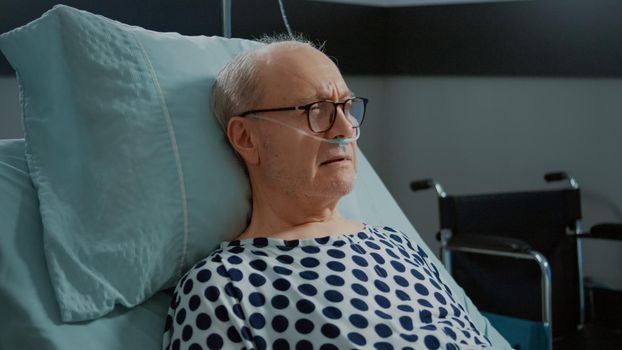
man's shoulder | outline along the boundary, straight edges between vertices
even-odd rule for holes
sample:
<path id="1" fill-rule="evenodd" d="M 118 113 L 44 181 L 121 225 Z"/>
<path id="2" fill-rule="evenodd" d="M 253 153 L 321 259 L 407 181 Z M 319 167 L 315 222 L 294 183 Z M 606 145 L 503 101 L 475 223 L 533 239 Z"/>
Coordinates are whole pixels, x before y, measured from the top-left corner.
<path id="1" fill-rule="evenodd" d="M 222 275 L 224 267 L 223 259 L 226 259 L 227 251 L 223 252 L 222 248 L 218 248 L 210 253 L 208 256 L 196 262 L 193 266 L 189 268 L 179 281 L 178 287 L 184 284 L 185 280 L 197 280 L 202 282 L 206 282 L 214 276 Z"/>

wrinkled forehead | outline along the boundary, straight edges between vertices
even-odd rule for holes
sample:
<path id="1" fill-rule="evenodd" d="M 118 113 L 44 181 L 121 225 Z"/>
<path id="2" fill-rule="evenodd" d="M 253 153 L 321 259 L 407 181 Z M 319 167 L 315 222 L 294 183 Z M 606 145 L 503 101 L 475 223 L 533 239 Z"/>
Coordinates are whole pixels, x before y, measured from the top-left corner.
<path id="1" fill-rule="evenodd" d="M 314 99 L 340 99 L 352 96 L 339 70 L 333 61 L 320 51 L 305 44 L 297 43 L 285 43 L 265 48 L 260 59 L 260 78 L 263 84 L 264 96 L 269 102 L 302 101 L 310 101 Z"/>

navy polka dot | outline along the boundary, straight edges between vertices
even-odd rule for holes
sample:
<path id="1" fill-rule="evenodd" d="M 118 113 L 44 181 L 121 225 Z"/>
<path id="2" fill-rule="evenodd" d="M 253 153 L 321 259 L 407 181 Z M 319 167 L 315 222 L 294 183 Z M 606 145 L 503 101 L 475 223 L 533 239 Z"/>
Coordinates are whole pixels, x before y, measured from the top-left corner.
<path id="1" fill-rule="evenodd" d="M 413 276 L 419 280 L 425 280 L 425 278 L 423 274 L 422 274 L 416 270 L 415 269 L 411 269 L 410 271 Z"/>
<path id="2" fill-rule="evenodd" d="M 363 282 L 364 282 L 368 281 L 368 277 L 366 273 L 363 271 L 359 269 L 353 269 L 352 272 L 353 275 L 359 280 Z"/>
<path id="3" fill-rule="evenodd" d="M 358 265 L 358 266 L 365 267 L 369 265 L 368 261 L 364 258 L 360 256 L 353 256 L 352 259 L 354 262 L 354 263 Z"/>
<path id="4" fill-rule="evenodd" d="M 379 306 L 386 309 L 390 307 L 390 302 L 388 299 L 381 295 L 376 295 L 374 298 L 374 299 Z"/>
<path id="5" fill-rule="evenodd" d="M 400 334 L 400 337 L 405 340 L 409 342 L 415 342 L 418 340 L 418 336 L 415 334 Z"/>
<path id="6" fill-rule="evenodd" d="M 206 330 L 210 327 L 212 322 L 210 316 L 204 313 L 201 313 L 197 315 L 196 320 L 196 327 L 202 330 Z"/>
<path id="7" fill-rule="evenodd" d="M 406 330 L 411 331 L 413 328 L 413 323 L 411 317 L 407 316 L 401 316 L 399 319 L 399 321 L 402 327 Z"/>
<path id="8" fill-rule="evenodd" d="M 242 259 L 240 257 L 236 255 L 231 255 L 227 260 L 230 264 L 237 265 L 241 263 L 242 261 Z"/>
<path id="9" fill-rule="evenodd" d="M 385 263 L 385 259 L 379 254 L 374 252 L 370 253 L 370 254 L 375 261 L 379 264 L 381 265 Z"/>
<path id="10" fill-rule="evenodd" d="M 282 295 L 278 295 L 273 297 L 271 302 L 273 307 L 276 309 L 285 309 L 289 304 L 289 300 L 286 296 Z"/>
<path id="11" fill-rule="evenodd" d="M 339 348 L 334 345 L 330 344 L 324 344 L 320 346 L 320 350 L 339 350 Z"/>
<path id="12" fill-rule="evenodd" d="M 185 281 L 183 289 L 183 293 L 185 294 L 189 294 L 191 291 L 193 287 L 193 280 L 191 279 L 189 279 Z"/>
<path id="13" fill-rule="evenodd" d="M 341 272 L 345 271 L 345 265 L 339 262 L 335 261 L 332 261 L 327 263 L 327 267 L 332 270 L 337 272 Z"/>
<path id="14" fill-rule="evenodd" d="M 306 340 L 301 340 L 296 343 L 296 350 L 311 350 L 313 349 L 313 345 L 310 341 Z"/>
<path id="15" fill-rule="evenodd" d="M 420 305 L 425 307 L 432 308 L 433 306 L 427 299 L 419 298 L 417 301 Z"/>
<path id="16" fill-rule="evenodd" d="M 330 319 L 338 319 L 342 317 L 342 313 L 341 312 L 338 308 L 331 306 L 330 306 L 323 309 L 322 312 L 324 316 Z"/>
<path id="17" fill-rule="evenodd" d="M 256 273 L 253 273 L 249 275 L 249 281 L 253 287 L 259 287 L 266 283 L 266 279 L 262 276 Z"/>
<path id="18" fill-rule="evenodd" d="M 250 262 L 250 266 L 259 271 L 265 271 L 266 267 L 267 269 L 267 264 L 262 260 L 258 260 L 258 259 Z"/>
<path id="19" fill-rule="evenodd" d="M 314 328 L 314 323 L 307 319 L 302 318 L 304 319 L 299 319 L 295 324 L 295 328 L 299 333 L 304 334 L 308 334 L 312 332 Z"/>
<path id="20" fill-rule="evenodd" d="M 178 325 L 182 325 L 185 319 L 186 315 L 186 310 L 182 308 L 177 313 L 176 317 L 176 321 Z"/>
<path id="21" fill-rule="evenodd" d="M 424 342 L 425 344 L 428 349 L 433 350 L 438 349 L 440 346 L 439 340 L 434 336 L 432 335 L 427 335 L 426 337 L 425 335 Z"/>
<path id="22" fill-rule="evenodd" d="M 281 315 L 278 315 L 273 318 L 272 323 L 272 327 L 276 332 L 281 333 L 285 332 L 288 328 L 289 322 L 287 318 Z"/>
<path id="23" fill-rule="evenodd" d="M 352 332 L 348 333 L 348 338 L 353 344 L 361 346 L 366 345 L 366 340 L 364 336 L 359 333 L 355 332 Z"/>
<path id="24" fill-rule="evenodd" d="M 317 267 L 319 265 L 319 261 L 315 258 L 310 257 L 306 257 L 301 260 L 301 263 L 304 267 L 311 268 Z"/>
<path id="25" fill-rule="evenodd" d="M 313 296 L 317 294 L 317 290 L 313 285 L 309 284 L 303 284 L 299 286 L 298 289 L 302 294 L 309 296 Z"/>
<path id="26" fill-rule="evenodd" d="M 342 277 L 335 275 L 329 275 L 331 276 L 327 276 L 326 281 L 327 281 L 329 285 L 336 286 L 343 286 L 345 283 L 344 279 Z"/>
<path id="27" fill-rule="evenodd" d="M 222 337 L 219 335 L 214 333 L 208 336 L 206 341 L 206 345 L 207 345 L 209 349 L 222 349 L 223 343 L 224 343 Z"/>
<path id="28" fill-rule="evenodd" d="M 219 305 L 215 310 L 215 314 L 218 319 L 223 322 L 225 322 L 229 321 L 229 316 L 227 308 L 223 305 Z"/>
<path id="29" fill-rule="evenodd" d="M 405 292 L 401 290 L 396 290 L 396 295 L 400 300 L 405 301 L 411 300 L 409 295 Z"/>
<path id="30" fill-rule="evenodd" d="M 264 327 L 266 322 L 265 323 L 265 319 L 261 314 L 257 313 L 254 313 L 249 317 L 249 321 L 251 325 L 254 329 L 260 329 Z"/>
<path id="31" fill-rule="evenodd" d="M 200 297 L 197 295 L 193 295 L 189 300 L 188 304 L 191 311 L 196 311 L 200 304 Z"/>
<path id="32" fill-rule="evenodd" d="M 375 310 L 374 313 L 378 316 L 383 319 L 388 319 L 386 320 L 392 319 L 392 316 L 384 312 L 379 310 Z"/>
<path id="33" fill-rule="evenodd" d="M 253 337 L 253 341 L 257 348 L 257 350 L 264 350 L 267 348 L 267 344 L 264 338 L 258 335 L 257 335 Z"/>
<path id="34" fill-rule="evenodd" d="M 198 272 L 196 277 L 198 281 L 203 283 L 208 282 L 211 277 L 212 274 L 210 270 L 204 269 Z"/>
<path id="35" fill-rule="evenodd" d="M 378 265 L 376 265 L 375 267 L 374 265 L 374 270 L 379 277 L 386 278 L 388 275 L 385 269 Z"/>
<path id="36" fill-rule="evenodd" d="M 316 272 L 312 271 L 302 271 L 300 274 L 301 277 L 306 280 L 314 280 L 319 278 L 319 276 Z"/>
<path id="37" fill-rule="evenodd" d="M 326 254 L 333 258 L 337 259 L 341 259 L 345 257 L 345 253 L 343 251 L 335 249 L 328 249 Z"/>
<path id="38" fill-rule="evenodd" d="M 280 291 L 284 291 L 288 290 L 291 285 L 289 281 L 285 279 L 281 278 L 279 278 L 273 282 L 273 287 L 278 290 Z"/>
<path id="39" fill-rule="evenodd" d="M 238 343 L 242 341 L 242 339 L 238 331 L 235 327 L 236 326 L 230 326 L 227 331 L 227 336 L 230 341 L 234 343 Z"/>
<path id="40" fill-rule="evenodd" d="M 304 299 L 301 300 L 299 300 L 296 304 L 296 308 L 297 308 L 299 312 L 306 314 L 312 313 L 315 309 L 314 305 L 311 301 Z"/>
<path id="41" fill-rule="evenodd" d="M 369 294 L 366 288 L 362 285 L 358 283 L 354 283 L 353 285 L 352 283 L 352 289 L 358 294 L 363 296 L 367 296 Z"/>
<path id="42" fill-rule="evenodd" d="M 318 247 L 314 246 L 305 246 L 301 248 L 302 251 L 308 254 L 315 254 L 321 251 L 320 250 Z"/>
<path id="43" fill-rule="evenodd" d="M 368 326 L 368 322 L 366 318 L 363 316 L 359 314 L 354 314 L 349 317 L 349 321 L 350 321 L 352 325 L 358 328 L 365 328 Z"/>
<path id="44" fill-rule="evenodd" d="M 392 350 L 394 349 L 392 345 L 390 343 L 386 342 L 377 342 L 375 343 L 374 344 L 374 348 L 380 350 Z"/>
<path id="45" fill-rule="evenodd" d="M 367 311 L 369 308 L 367 304 L 362 300 L 358 298 L 353 298 L 351 301 L 352 306 L 361 311 Z"/>
<path id="46" fill-rule="evenodd" d="M 276 266 L 272 269 L 278 274 L 283 275 L 291 275 L 293 271 L 288 268 L 280 266 Z"/>
<path id="47" fill-rule="evenodd" d="M 428 310 L 421 310 L 419 314 L 420 320 L 423 323 L 427 324 L 432 322 L 432 315 L 430 311 Z"/>
<path id="48" fill-rule="evenodd" d="M 374 284 L 379 291 L 386 293 L 388 293 L 390 290 L 389 286 L 385 283 L 379 280 L 375 280 L 374 283 Z"/>
<path id="49" fill-rule="evenodd" d="M 321 330 L 322 334 L 328 338 L 332 339 L 337 337 L 340 333 L 340 331 L 338 327 L 332 324 L 326 324 L 322 325 Z"/>
<path id="50" fill-rule="evenodd" d="M 193 329 L 191 325 L 185 325 L 182 331 L 182 339 L 183 341 L 187 341 L 191 338 L 193 333 Z"/>
<path id="51" fill-rule="evenodd" d="M 294 260 L 292 256 L 288 255 L 280 255 L 276 257 L 276 260 L 284 264 L 292 264 Z"/>
<path id="52" fill-rule="evenodd" d="M 254 292 L 249 295 L 249 301 L 251 304 L 252 305 L 257 307 L 262 306 L 265 304 L 265 298 L 263 294 L 262 293 Z"/>
<path id="53" fill-rule="evenodd" d="M 335 290 L 327 290 L 324 294 L 325 298 L 328 300 L 332 302 L 341 302 L 343 299 L 343 295 L 339 292 Z"/>
<path id="54" fill-rule="evenodd" d="M 279 338 L 273 342 L 273 344 L 272 348 L 275 349 L 282 349 L 286 350 L 290 349 L 290 346 L 287 340 L 282 338 Z"/>
<path id="55" fill-rule="evenodd" d="M 452 339 L 455 340 L 457 339 L 457 335 L 456 334 L 451 328 L 447 327 L 443 327 L 443 332 Z"/>
<path id="56" fill-rule="evenodd" d="M 398 309 L 402 311 L 411 313 L 415 311 L 414 310 L 410 305 L 398 305 Z"/>
<path id="57" fill-rule="evenodd" d="M 429 293 L 428 289 L 422 284 L 420 283 L 416 283 L 414 287 L 417 293 L 424 296 L 427 296 Z"/>
<path id="58" fill-rule="evenodd" d="M 269 242 L 268 242 L 267 238 L 263 237 L 258 237 L 260 238 L 254 238 L 253 241 L 253 246 L 258 247 L 258 248 L 267 246 Z"/>

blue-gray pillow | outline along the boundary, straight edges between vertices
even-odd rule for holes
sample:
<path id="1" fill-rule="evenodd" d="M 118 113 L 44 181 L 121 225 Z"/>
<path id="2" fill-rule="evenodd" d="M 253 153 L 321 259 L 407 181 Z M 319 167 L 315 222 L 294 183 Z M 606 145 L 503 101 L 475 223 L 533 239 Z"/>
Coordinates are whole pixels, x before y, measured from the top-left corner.
<path id="1" fill-rule="evenodd" d="M 47 265 L 63 321 L 78 321 L 96 318 L 110 312 L 117 303 L 129 307 L 139 304 L 162 288 L 173 286 L 178 277 L 194 262 L 208 254 L 221 240 L 230 238 L 244 229 L 250 208 L 248 182 L 211 111 L 210 91 L 216 74 L 226 62 L 239 53 L 261 44 L 247 40 L 160 33 L 124 24 L 66 6 L 56 6 L 37 20 L 0 36 L 0 49 L 17 72 L 20 88 L 28 167 L 39 198 Z"/>

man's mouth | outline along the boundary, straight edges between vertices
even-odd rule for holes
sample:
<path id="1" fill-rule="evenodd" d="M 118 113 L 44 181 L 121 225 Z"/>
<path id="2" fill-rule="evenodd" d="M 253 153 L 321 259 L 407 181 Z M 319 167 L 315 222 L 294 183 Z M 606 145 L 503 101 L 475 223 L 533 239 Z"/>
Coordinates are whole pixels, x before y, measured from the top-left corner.
<path id="1" fill-rule="evenodd" d="M 349 161 L 352 159 L 348 156 L 335 156 L 337 157 L 333 157 L 321 163 L 320 165 L 325 165 L 340 162 L 345 161 Z"/>

